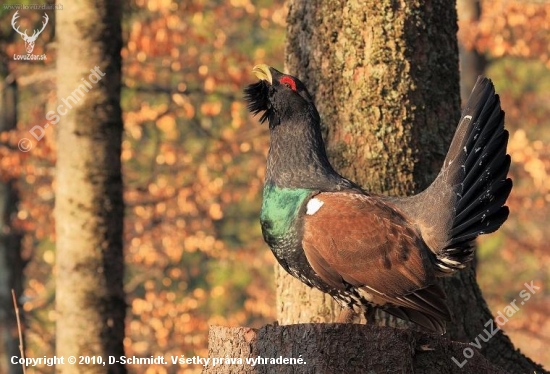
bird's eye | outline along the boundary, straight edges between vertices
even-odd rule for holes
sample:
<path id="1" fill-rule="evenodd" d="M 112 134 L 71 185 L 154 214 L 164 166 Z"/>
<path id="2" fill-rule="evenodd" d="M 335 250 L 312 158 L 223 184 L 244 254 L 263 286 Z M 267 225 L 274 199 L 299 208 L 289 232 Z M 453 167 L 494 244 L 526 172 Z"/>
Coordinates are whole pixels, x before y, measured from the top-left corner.
<path id="1" fill-rule="evenodd" d="M 296 91 L 296 85 L 295 81 L 291 78 L 287 76 L 285 76 L 280 79 L 280 83 L 288 88 L 293 89 L 291 90 Z"/>

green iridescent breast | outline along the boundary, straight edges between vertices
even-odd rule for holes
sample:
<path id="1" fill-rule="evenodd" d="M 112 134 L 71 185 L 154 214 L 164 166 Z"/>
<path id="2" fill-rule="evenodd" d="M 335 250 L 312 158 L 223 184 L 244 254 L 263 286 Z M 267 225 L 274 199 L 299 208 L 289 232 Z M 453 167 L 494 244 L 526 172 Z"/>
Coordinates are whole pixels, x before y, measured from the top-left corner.
<path id="1" fill-rule="evenodd" d="M 306 199 L 311 195 L 312 191 L 307 189 L 298 189 L 280 188 L 269 184 L 264 186 L 263 195 L 263 200 L 260 218 L 264 239 L 272 248 L 277 247 L 285 246 L 286 242 L 297 238 L 292 238 L 296 233 L 295 223 L 299 213 Z"/>

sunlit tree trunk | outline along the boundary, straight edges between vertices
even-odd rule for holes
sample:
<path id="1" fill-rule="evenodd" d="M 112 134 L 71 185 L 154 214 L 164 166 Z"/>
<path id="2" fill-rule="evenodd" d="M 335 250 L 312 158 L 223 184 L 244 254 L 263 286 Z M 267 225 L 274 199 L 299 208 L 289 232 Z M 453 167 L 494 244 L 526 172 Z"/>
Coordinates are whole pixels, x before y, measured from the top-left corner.
<path id="1" fill-rule="evenodd" d="M 63 10 L 56 13 L 58 105 L 57 111 L 60 121 L 55 124 L 57 132 L 57 157 L 55 187 L 56 255 L 56 356 L 63 356 L 67 360 L 69 356 L 99 356 L 107 363 L 110 356 L 120 357 L 123 353 L 124 323 L 126 305 L 123 289 L 123 258 L 122 241 L 124 212 L 121 167 L 121 140 L 123 128 L 120 104 L 122 35 L 121 30 L 122 5 L 120 1 L 88 1 L 63 2 Z M 120 364 L 104 365 L 90 364 L 70 365 L 57 365 L 57 373 L 126 373 L 126 367 Z"/>
<path id="2" fill-rule="evenodd" d="M 5 372 L 9 374 L 17 374 L 22 373 L 22 366 L 11 364 L 11 356 L 21 356 L 19 348 L 19 337 L 15 312 L 13 304 L 11 290 L 15 291 L 18 300 L 22 293 L 23 274 L 24 262 L 21 256 L 21 235 L 12 225 L 17 212 L 18 194 L 14 186 L 14 181 L 6 177 L 0 169 L 0 359 L 0 372 Z M 15 129 L 17 124 L 17 85 L 14 75 L 9 73 L 7 65 L 7 56 L 0 51 L 0 133 Z M 24 323 L 20 329 L 24 330 Z"/>
<path id="3" fill-rule="evenodd" d="M 290 0 L 287 24 L 286 69 L 304 81 L 313 94 L 326 131 L 327 149 L 334 166 L 345 176 L 359 183 L 368 191 L 396 195 L 409 195 L 420 191 L 429 185 L 439 170 L 459 118 L 460 109 L 456 2 L 452 0 L 394 2 L 389 0 L 367 1 L 320 1 Z M 471 268 L 444 282 L 449 304 L 456 321 L 448 326 L 448 336 L 454 340 L 470 342 L 486 328 L 485 323 L 492 318 L 475 280 L 475 271 Z M 338 307 L 328 298 L 320 296 L 318 291 L 310 289 L 281 271 L 277 271 L 278 319 L 280 323 L 331 321 Z M 515 350 L 508 338 L 500 331 L 479 350 L 492 362 L 512 372 L 524 372 L 542 369 Z M 395 324 L 392 320 L 378 315 L 381 324 Z"/>
<path id="4" fill-rule="evenodd" d="M 11 356 L 21 357 L 19 336 L 15 311 L 11 291 L 13 290 L 18 300 L 22 293 L 24 262 L 21 256 L 21 234 L 15 231 L 12 222 L 17 210 L 18 197 L 12 181 L 6 182 L 0 180 L 0 339 L 1 351 L 5 357 L 4 362 L 0 363 L 1 372 L 5 372 L 9 374 L 17 374 L 22 373 L 22 367 L 11 363 Z M 24 321 L 21 321 L 20 329 L 24 331 Z"/>

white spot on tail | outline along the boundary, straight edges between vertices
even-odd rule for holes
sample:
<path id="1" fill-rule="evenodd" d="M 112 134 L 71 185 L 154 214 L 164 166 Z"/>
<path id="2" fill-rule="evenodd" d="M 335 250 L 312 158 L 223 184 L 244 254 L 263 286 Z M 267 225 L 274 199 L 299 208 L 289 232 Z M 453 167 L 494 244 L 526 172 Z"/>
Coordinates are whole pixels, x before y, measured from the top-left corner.
<path id="1" fill-rule="evenodd" d="M 447 265 L 456 266 L 461 264 L 461 263 L 457 261 L 449 259 L 449 258 L 442 257 L 438 259 Z"/>
<path id="2" fill-rule="evenodd" d="M 316 198 L 311 198 L 307 204 L 306 214 L 308 215 L 312 215 L 316 213 L 322 206 L 324 203 L 324 202 Z"/>
<path id="3" fill-rule="evenodd" d="M 464 116 L 459 125 L 459 127 L 462 126 L 462 125 L 466 120 L 470 121 L 468 123 L 472 120 L 472 116 L 470 115 L 466 115 L 468 116 Z"/>
<path id="4" fill-rule="evenodd" d="M 440 263 L 436 263 L 437 266 L 441 269 L 446 272 L 450 270 L 452 270 L 452 268 L 446 266 Z"/>
<path id="5" fill-rule="evenodd" d="M 359 289 L 359 294 L 363 297 L 368 301 L 373 302 L 374 298 L 374 295 L 371 293 L 370 293 L 363 289 Z"/>

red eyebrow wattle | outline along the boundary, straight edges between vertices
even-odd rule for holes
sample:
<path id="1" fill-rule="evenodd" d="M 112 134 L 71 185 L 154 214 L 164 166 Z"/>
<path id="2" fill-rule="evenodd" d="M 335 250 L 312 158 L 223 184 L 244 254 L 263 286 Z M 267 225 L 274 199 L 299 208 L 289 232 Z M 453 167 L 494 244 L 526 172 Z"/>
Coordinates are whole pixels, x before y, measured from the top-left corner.
<path id="1" fill-rule="evenodd" d="M 281 84 L 285 84 L 285 83 L 290 85 L 291 89 L 294 91 L 296 91 L 296 84 L 293 79 L 287 76 L 285 76 L 281 78 L 280 81 Z"/>

